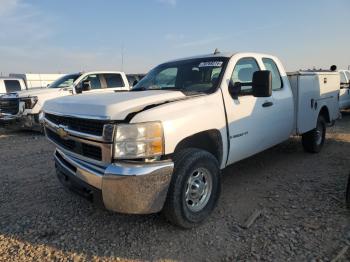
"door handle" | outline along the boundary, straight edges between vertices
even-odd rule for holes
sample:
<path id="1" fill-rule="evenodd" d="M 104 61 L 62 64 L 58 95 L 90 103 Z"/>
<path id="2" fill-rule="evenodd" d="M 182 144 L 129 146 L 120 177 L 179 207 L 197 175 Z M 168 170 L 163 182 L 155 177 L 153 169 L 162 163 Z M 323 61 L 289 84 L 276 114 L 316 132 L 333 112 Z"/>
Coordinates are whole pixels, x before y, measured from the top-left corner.
<path id="1" fill-rule="evenodd" d="M 262 104 L 262 107 L 269 107 L 273 105 L 273 102 L 266 102 Z"/>

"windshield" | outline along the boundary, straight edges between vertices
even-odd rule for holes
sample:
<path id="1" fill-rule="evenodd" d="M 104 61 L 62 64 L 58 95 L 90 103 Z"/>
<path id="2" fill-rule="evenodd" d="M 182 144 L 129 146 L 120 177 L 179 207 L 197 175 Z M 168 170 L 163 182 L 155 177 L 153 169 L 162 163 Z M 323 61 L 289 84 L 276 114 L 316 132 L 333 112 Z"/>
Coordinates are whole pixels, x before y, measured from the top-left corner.
<path id="1" fill-rule="evenodd" d="M 82 75 L 80 74 L 69 74 L 71 75 L 66 75 L 60 78 L 59 78 L 49 85 L 49 88 L 63 88 L 71 86 L 78 77 Z"/>
<path id="2" fill-rule="evenodd" d="M 206 58 L 184 60 L 166 63 L 158 66 L 152 70 L 139 82 L 135 85 L 132 91 L 154 90 L 177 90 L 186 93 L 210 93 L 216 90 L 218 86 L 220 78 L 224 70 L 222 69 L 227 65 L 228 58 L 222 57 Z"/>

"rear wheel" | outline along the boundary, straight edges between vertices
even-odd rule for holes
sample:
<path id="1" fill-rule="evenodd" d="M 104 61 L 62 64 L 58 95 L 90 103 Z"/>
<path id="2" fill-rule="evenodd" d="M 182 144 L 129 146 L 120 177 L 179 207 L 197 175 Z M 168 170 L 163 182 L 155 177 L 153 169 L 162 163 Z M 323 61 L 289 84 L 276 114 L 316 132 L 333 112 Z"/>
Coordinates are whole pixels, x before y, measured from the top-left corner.
<path id="1" fill-rule="evenodd" d="M 162 212 L 168 220 L 174 224 L 184 228 L 191 228 L 203 222 L 208 217 L 215 207 L 221 191 L 220 172 L 218 161 L 213 155 L 206 151 L 197 149 L 190 148 L 182 151 L 175 155 L 174 159 L 175 165 L 172 180 L 168 192 L 167 199 Z"/>
<path id="2" fill-rule="evenodd" d="M 320 152 L 323 146 L 325 141 L 326 131 L 326 122 L 323 116 L 321 114 L 318 118 L 316 128 L 302 135 L 302 144 L 303 146 L 305 151 L 313 153 L 317 153 Z"/>

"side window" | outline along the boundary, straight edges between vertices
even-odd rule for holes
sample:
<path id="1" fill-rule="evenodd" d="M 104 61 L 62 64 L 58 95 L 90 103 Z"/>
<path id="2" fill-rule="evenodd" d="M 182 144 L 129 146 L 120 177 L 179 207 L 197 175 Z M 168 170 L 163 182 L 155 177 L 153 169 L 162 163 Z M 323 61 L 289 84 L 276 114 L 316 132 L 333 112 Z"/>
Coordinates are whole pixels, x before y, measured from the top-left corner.
<path id="1" fill-rule="evenodd" d="M 165 69 L 162 71 L 156 76 L 154 84 L 163 88 L 170 87 L 175 87 L 175 85 L 177 74 L 178 69 L 175 67 L 173 68 L 169 68 Z"/>
<path id="2" fill-rule="evenodd" d="M 130 86 L 134 86 L 135 81 L 137 81 L 137 80 L 136 76 L 129 76 L 131 75 L 127 76 L 128 81 Z"/>
<path id="3" fill-rule="evenodd" d="M 104 77 L 106 82 L 107 88 L 113 88 L 120 87 L 124 87 L 124 83 L 122 78 L 120 74 L 104 74 Z"/>
<path id="4" fill-rule="evenodd" d="M 350 72 L 348 71 L 345 72 L 345 73 L 348 79 L 348 83 L 350 83 Z"/>
<path id="5" fill-rule="evenodd" d="M 18 80 L 4 80 L 5 88 L 6 88 L 6 92 L 14 92 L 19 91 L 21 90 L 21 86 Z"/>
<path id="6" fill-rule="evenodd" d="M 98 75 L 92 74 L 87 76 L 81 81 L 90 81 L 91 89 L 101 89 L 101 83 Z"/>
<path id="7" fill-rule="evenodd" d="M 343 84 L 347 83 L 346 76 L 345 78 L 345 73 L 344 72 L 340 72 L 340 80 L 341 84 Z"/>
<path id="8" fill-rule="evenodd" d="M 231 77 L 231 80 L 234 84 L 238 82 L 248 84 L 243 86 L 242 85 L 241 92 L 242 95 L 246 94 L 250 94 L 252 90 L 252 85 L 251 85 L 253 77 L 254 72 L 259 71 L 260 69 L 255 59 L 253 58 L 241 58 L 236 64 Z"/>
<path id="9" fill-rule="evenodd" d="M 283 85 L 280 73 L 277 66 L 273 60 L 268 58 L 264 58 L 262 59 L 264 66 L 265 64 L 266 70 L 267 70 L 271 71 L 272 75 L 272 90 L 278 90 L 282 88 L 283 86 Z"/>

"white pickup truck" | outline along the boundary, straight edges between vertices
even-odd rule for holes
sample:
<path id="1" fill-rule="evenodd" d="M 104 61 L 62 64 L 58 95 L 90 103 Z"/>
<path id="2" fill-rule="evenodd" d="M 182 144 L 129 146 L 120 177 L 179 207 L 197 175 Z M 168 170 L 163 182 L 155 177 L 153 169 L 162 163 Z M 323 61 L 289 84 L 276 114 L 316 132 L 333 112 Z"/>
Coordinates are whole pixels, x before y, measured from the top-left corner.
<path id="1" fill-rule="evenodd" d="M 50 84 L 57 80 L 57 79 L 62 77 L 66 74 L 49 74 L 45 73 L 45 74 L 25 73 L 21 74 L 15 73 L 11 73 L 10 72 L 9 77 L 20 78 L 25 82 L 26 88 L 26 89 L 41 88 L 45 88 Z"/>
<path id="2" fill-rule="evenodd" d="M 0 97 L 0 124 L 9 128 L 19 128 L 41 130 L 40 117 L 44 103 L 48 100 L 59 97 L 85 92 L 88 93 L 104 92 L 123 91 L 127 91 L 130 89 L 127 77 L 124 72 L 108 71 L 100 71 L 96 72 L 91 72 L 71 74 L 66 75 L 58 79 L 48 86 L 48 88 L 35 88 L 18 92 L 13 92 Z"/>
<path id="3" fill-rule="evenodd" d="M 216 54 L 187 58 L 164 63 L 151 70 L 130 92 L 111 94 L 88 94 L 49 100 L 44 108 L 45 135 L 57 146 L 54 156 L 58 178 L 66 186 L 89 198 L 96 199 L 102 198 L 105 207 L 110 210 L 123 213 L 144 214 L 162 211 L 170 221 L 184 228 L 190 228 L 204 221 L 215 207 L 220 194 L 220 171 L 227 166 L 287 140 L 293 134 L 302 135 L 302 144 L 307 152 L 320 152 L 325 140 L 326 126 L 338 118 L 339 74 L 326 71 L 318 72 L 311 71 L 291 73 L 291 83 L 281 63 L 275 56 L 254 53 Z"/>
<path id="4" fill-rule="evenodd" d="M 8 93 L 15 92 L 28 89 L 27 88 L 26 85 L 23 79 L 14 77 L 0 77 L 0 97 Z"/>
<path id="5" fill-rule="evenodd" d="M 340 78 L 340 96 L 339 103 L 340 109 L 346 109 L 350 108 L 350 71 L 348 70 L 339 70 Z"/>

